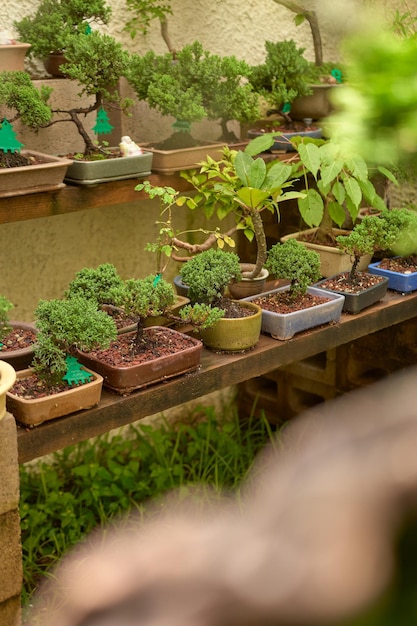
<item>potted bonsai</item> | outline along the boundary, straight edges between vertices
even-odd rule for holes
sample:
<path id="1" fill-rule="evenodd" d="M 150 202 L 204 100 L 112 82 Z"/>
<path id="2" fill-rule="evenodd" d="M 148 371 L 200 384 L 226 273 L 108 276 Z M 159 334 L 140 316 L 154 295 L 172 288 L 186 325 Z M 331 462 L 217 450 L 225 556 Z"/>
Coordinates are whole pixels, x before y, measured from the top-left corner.
<path id="1" fill-rule="evenodd" d="M 317 286 L 334 292 L 341 293 L 345 296 L 343 311 L 355 314 L 377 302 L 385 296 L 388 286 L 388 278 L 374 275 L 367 271 L 358 271 L 361 258 L 365 255 L 372 255 L 378 251 L 388 249 L 393 240 L 390 229 L 386 229 L 384 219 L 381 217 L 385 212 L 380 216 L 372 215 L 365 216 L 361 221 L 357 223 L 349 234 L 336 237 L 337 246 L 353 260 L 350 271 L 343 272 L 318 282 Z"/>
<path id="2" fill-rule="evenodd" d="M 380 260 L 370 264 L 368 269 L 371 273 L 388 278 L 388 288 L 403 293 L 407 293 L 417 289 L 417 213 L 414 208 L 400 208 L 383 212 L 380 217 L 383 222 L 383 229 L 390 234 L 390 239 L 386 244 L 385 256 Z"/>
<path id="3" fill-rule="evenodd" d="M 268 105 L 267 118 L 275 113 L 279 115 L 280 120 L 265 124 L 259 129 L 250 129 L 247 135 L 251 138 L 258 136 L 264 132 L 275 132 L 275 141 L 271 148 L 275 151 L 293 151 L 294 147 L 290 140 L 293 136 L 304 135 L 317 138 L 322 136 L 321 128 L 312 127 L 312 120 L 307 120 L 303 123 L 295 122 L 291 117 L 291 104 L 298 97 L 311 94 L 312 90 L 309 83 L 310 63 L 303 57 L 304 49 L 298 48 L 293 39 L 275 42 L 265 41 L 266 55 L 264 63 L 251 68 L 250 81 L 254 90 L 262 96 Z"/>
<path id="4" fill-rule="evenodd" d="M 339 294 L 327 292 L 311 285 L 320 278 L 320 259 L 316 252 L 308 249 L 296 240 L 291 239 L 283 243 L 277 243 L 269 249 L 266 265 L 271 275 L 277 278 L 287 280 L 290 284 L 247 299 L 256 303 L 262 308 L 262 330 L 276 339 L 284 340 L 292 338 L 294 334 L 322 324 L 338 321 L 342 311 L 344 296 Z"/>
<path id="5" fill-rule="evenodd" d="M 304 195 L 297 200 L 301 218 L 309 228 L 283 237 L 282 241 L 291 238 L 296 238 L 304 244 L 320 253 L 321 261 L 321 276 L 328 277 L 349 270 L 351 266 L 350 255 L 344 253 L 336 245 L 336 236 L 345 234 L 349 231 L 343 227 L 350 217 L 353 224 L 357 217 L 361 203 L 366 202 L 368 206 L 381 210 L 386 209 L 385 202 L 378 194 L 369 175 L 368 165 L 360 155 L 348 152 L 334 140 L 324 141 L 301 138 L 294 142 L 299 158 L 293 165 L 293 177 L 304 181 L 304 187 L 300 190 Z M 377 169 L 389 180 L 396 183 L 396 179 L 387 168 L 381 166 Z M 369 254 L 361 259 L 359 269 L 365 269 L 371 259 Z"/>
<path id="6" fill-rule="evenodd" d="M 205 305 L 213 310 L 220 310 L 223 315 L 210 327 L 199 327 L 198 332 L 205 346 L 215 350 L 229 352 L 243 351 L 253 348 L 259 340 L 261 325 L 261 313 L 260 308 L 252 303 L 230 299 L 225 295 L 226 289 L 231 282 L 240 278 L 240 267 L 239 258 L 234 252 L 227 252 L 220 249 L 207 249 L 185 263 L 181 270 L 181 277 L 183 281 L 189 288 L 188 294 L 192 304 L 186 305 L 180 312 L 180 316 L 183 321 L 194 325 L 198 325 L 200 315 L 206 313 Z"/>
<path id="7" fill-rule="evenodd" d="M 106 313 L 97 310 L 95 304 L 83 298 L 75 297 L 65 300 L 40 301 L 35 312 L 35 321 L 38 331 L 33 367 L 19 372 L 15 384 L 7 394 L 7 407 L 19 422 L 31 426 L 96 405 L 100 400 L 102 381 L 101 376 L 82 368 L 75 358 L 76 347 L 87 350 L 97 346 L 106 346 L 116 335 L 116 328 L 114 323 Z"/>
<path id="8" fill-rule="evenodd" d="M 170 328 L 161 326 L 146 326 L 147 318 L 170 313 L 170 309 L 175 301 L 174 287 L 159 275 L 150 275 L 142 279 L 129 279 L 113 291 L 113 301 L 124 309 L 125 313 L 133 317 L 136 323 L 136 329 L 132 332 L 119 334 L 108 348 L 78 352 L 79 360 L 86 365 L 103 376 L 105 386 L 118 393 L 127 394 L 142 387 L 194 370 L 200 365 L 202 342 Z"/>
<path id="9" fill-rule="evenodd" d="M 30 43 L 24 43 L 17 41 L 10 32 L 4 31 L 0 31 L 0 71 L 24 71 L 24 62 L 27 51 L 30 47 Z"/>
<path id="10" fill-rule="evenodd" d="M 20 370 L 29 367 L 32 361 L 34 354 L 34 347 L 36 340 L 37 330 L 34 324 L 27 323 L 22 321 L 14 321 L 9 319 L 9 311 L 13 308 L 13 304 L 4 296 L 0 294 L 0 360 L 5 361 L 11 364 L 15 370 Z"/>
<path id="11" fill-rule="evenodd" d="M 230 140 L 237 141 L 227 129 L 227 122 L 233 119 L 243 121 L 256 118 L 258 114 L 258 98 L 248 83 L 243 80 L 249 69 L 246 63 L 233 57 L 219 57 L 204 50 L 200 42 L 196 41 L 177 52 L 157 55 L 152 51 L 147 52 L 144 56 L 132 55 L 127 78 L 133 87 L 138 98 L 165 116 L 172 116 L 175 120 L 173 127 L 173 134 L 166 140 L 148 148 L 154 153 L 153 170 L 158 172 L 165 173 L 192 168 L 199 162 L 208 156 L 217 156 L 220 151 L 219 146 Z M 191 124 L 204 118 L 219 119 L 222 127 L 222 136 L 218 141 L 203 145 L 191 135 Z"/>
<path id="12" fill-rule="evenodd" d="M 266 237 L 261 213 L 266 210 L 279 216 L 279 204 L 287 200 L 304 198 L 304 194 L 291 189 L 294 181 L 292 166 L 278 159 L 268 163 L 261 157 L 253 158 L 274 142 L 273 136 L 268 134 L 251 141 L 244 151 L 234 151 L 227 148 L 223 148 L 223 158 L 218 160 L 210 159 L 202 163 L 199 172 L 184 173 L 181 175 L 193 185 L 198 192 L 187 204 L 193 209 L 199 206 L 209 218 L 215 213 L 220 220 L 232 213 L 236 222 L 236 229 L 243 233 L 251 242 L 254 238 L 256 242 L 256 262 L 251 266 L 245 265 L 242 276 L 244 280 L 243 290 L 249 295 L 248 290 L 260 291 L 253 284 L 253 280 L 261 279 L 261 291 L 268 275 L 264 270 L 267 251 Z M 242 295 L 240 291 L 235 293 L 238 298 Z"/>
<path id="13" fill-rule="evenodd" d="M 108 24 L 111 14 L 111 9 L 104 0 L 41 0 L 34 14 L 26 16 L 22 20 L 16 21 L 14 25 L 21 39 L 28 42 L 31 46 L 28 56 L 43 60 L 47 71 L 54 76 L 64 77 L 62 66 L 65 61 L 66 49 L 69 41 L 75 36 L 88 32 L 93 24 Z"/>
<path id="14" fill-rule="evenodd" d="M 63 180 L 71 160 L 24 149 L 23 144 L 19 141 L 13 128 L 13 123 L 18 119 L 29 128 L 34 131 L 48 124 L 51 118 L 51 112 L 46 102 L 50 92 L 47 88 L 37 89 L 33 84 L 28 74 L 23 71 L 0 72 L 0 196 L 19 195 L 60 188 L 64 185 Z"/>

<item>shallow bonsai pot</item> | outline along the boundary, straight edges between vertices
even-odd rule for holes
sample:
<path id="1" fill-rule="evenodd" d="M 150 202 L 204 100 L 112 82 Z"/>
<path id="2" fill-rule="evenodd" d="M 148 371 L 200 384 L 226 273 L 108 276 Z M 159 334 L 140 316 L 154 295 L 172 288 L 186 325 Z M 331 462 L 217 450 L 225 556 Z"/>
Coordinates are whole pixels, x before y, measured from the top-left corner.
<path id="1" fill-rule="evenodd" d="M 333 111 L 334 107 L 332 101 L 332 91 L 343 87 L 343 84 L 336 84 L 324 83 L 311 85 L 313 93 L 309 95 L 296 98 L 291 105 L 291 118 L 295 120 L 302 120 L 306 118 L 310 118 L 314 120 L 319 120 L 328 116 Z"/>
<path id="2" fill-rule="evenodd" d="M 253 310 L 253 315 L 239 318 L 223 318 L 217 321 L 212 328 L 204 329 L 199 329 L 199 335 L 205 346 L 213 350 L 225 352 L 242 352 L 254 347 L 259 340 L 261 330 L 262 316 L 261 308 L 253 303 L 239 300 L 240 305 Z"/>
<path id="3" fill-rule="evenodd" d="M 371 273 L 386 277 L 388 278 L 388 289 L 404 293 L 411 292 L 417 290 L 417 272 L 408 273 L 408 274 L 392 271 L 379 266 L 380 261 L 369 264 L 368 269 Z"/>
<path id="4" fill-rule="evenodd" d="M 262 267 L 260 274 L 254 278 L 246 278 L 244 277 L 240 280 L 229 284 L 228 289 L 231 295 L 235 299 L 239 299 L 260 293 L 264 291 L 266 282 L 269 275 L 269 271 Z M 241 272 L 249 272 L 253 270 L 254 264 L 241 263 Z"/>
<path id="5" fill-rule="evenodd" d="M 8 391 L 13 385 L 16 379 L 16 372 L 12 366 L 8 363 L 4 361 L 0 361 L 0 420 L 3 419 L 6 412 L 6 395 Z"/>
<path id="6" fill-rule="evenodd" d="M 29 194 L 59 189 L 65 186 L 64 179 L 66 172 L 72 161 L 65 158 L 44 154 L 36 151 L 23 149 L 20 153 L 24 156 L 32 156 L 43 161 L 34 165 L 20 167 L 4 168 L 0 168 L 0 197 L 5 197 Z"/>
<path id="7" fill-rule="evenodd" d="M 124 367 L 110 365 L 101 360 L 91 353 L 77 351 L 77 359 L 88 367 L 99 373 L 104 379 L 104 386 L 120 394 L 128 394 L 135 390 L 197 369 L 200 364 L 202 348 L 202 344 L 199 340 L 169 328 L 155 326 L 144 329 L 145 334 L 154 330 L 164 331 L 165 335 L 176 334 L 188 340 L 188 347 L 172 354 L 151 359 L 138 364 L 128 365 Z M 134 337 L 134 333 L 123 333 L 124 338 Z"/>
<path id="8" fill-rule="evenodd" d="M 34 344 L 15 350 L 0 350 L 0 359 L 11 364 L 16 371 L 28 368 L 32 363 L 34 352 Z M 19 328 L 33 331 L 37 333 L 37 330 L 34 324 L 17 321 L 10 321 L 9 324 L 14 328 Z"/>
<path id="9" fill-rule="evenodd" d="M 65 178 L 65 182 L 81 185 L 91 185 L 100 183 L 141 177 L 150 175 L 151 171 L 153 156 L 151 152 L 147 151 L 142 154 L 136 155 L 91 161 L 74 160 L 68 168 Z"/>
<path id="10" fill-rule="evenodd" d="M 82 410 L 94 407 L 98 404 L 100 400 L 103 381 L 102 377 L 94 371 L 86 370 L 92 374 L 93 380 L 82 385 L 72 387 L 71 389 L 48 396 L 35 399 L 25 399 L 17 396 L 8 391 L 6 401 L 7 408 L 14 416 L 18 422 L 28 426 L 35 426 L 47 421 L 52 420 Z M 16 380 L 20 380 L 30 375 L 35 371 L 31 368 L 17 372 Z"/>
<path id="11" fill-rule="evenodd" d="M 182 280 L 181 275 L 176 275 L 173 280 L 174 286 L 178 295 L 183 297 L 187 297 L 188 295 L 189 287 Z"/>
<path id="12" fill-rule="evenodd" d="M 262 309 L 262 331 L 271 335 L 273 339 L 285 340 L 290 339 L 297 333 L 320 325 L 338 321 L 340 318 L 344 301 L 344 295 L 334 293 L 315 287 L 308 287 L 307 292 L 313 295 L 319 296 L 328 299 L 321 304 L 302 310 L 284 314 L 269 311 Z M 256 299 L 260 295 L 264 296 L 288 290 L 290 286 L 284 286 L 246 299 L 249 301 Z"/>
<path id="13" fill-rule="evenodd" d="M 332 293 L 338 293 L 344 295 L 345 298 L 342 310 L 347 313 L 356 314 L 379 301 L 385 296 L 388 286 L 388 278 L 384 277 L 381 277 L 381 281 L 377 284 L 370 287 L 358 293 L 351 293 L 339 290 L 326 288 L 325 284 L 328 279 L 324 279 L 316 283 L 316 286 Z"/>
<path id="14" fill-rule="evenodd" d="M 352 260 L 350 255 L 342 252 L 339 248 L 330 246 L 307 242 L 299 238 L 304 233 L 308 234 L 313 233 L 318 229 L 313 228 L 295 233 L 291 233 L 280 238 L 282 243 L 291 238 L 295 238 L 306 247 L 319 253 L 320 257 L 320 270 L 321 276 L 327 278 L 346 271 L 350 271 L 352 264 Z M 365 255 L 361 257 L 358 267 L 358 271 L 363 271 L 367 269 L 373 255 Z M 334 228 L 333 232 L 336 236 L 341 235 L 349 234 L 350 231 Z"/>
<path id="15" fill-rule="evenodd" d="M 196 147 L 168 150 L 161 150 L 154 148 L 148 144 L 144 144 L 145 149 L 150 151 L 153 155 L 152 168 L 152 172 L 167 174 L 172 174 L 178 171 L 197 168 L 199 163 L 206 160 L 208 156 L 216 159 L 221 158 L 222 149 L 227 144 L 219 142 L 208 142 L 207 145 L 195 146 Z"/>
<path id="16" fill-rule="evenodd" d="M 158 316 L 152 316 L 148 317 L 145 321 L 145 327 L 154 326 L 171 326 L 175 324 L 175 320 L 172 320 L 162 315 Z M 186 305 L 190 302 L 189 298 L 181 295 L 176 295 L 175 299 L 175 303 L 169 308 L 173 315 L 177 315 L 180 310 Z"/>
<path id="17" fill-rule="evenodd" d="M 300 136 L 304 136 L 312 138 L 322 138 L 322 131 L 321 127 L 316 129 L 308 130 L 302 131 L 302 130 L 291 132 L 280 132 L 275 138 L 274 144 L 267 152 L 293 152 L 295 149 L 290 141 L 292 137 Z M 248 137 L 252 139 L 265 134 L 263 131 L 256 129 L 250 129 L 248 132 Z"/>
<path id="18" fill-rule="evenodd" d="M 24 71 L 24 63 L 26 54 L 31 45 L 28 43 L 17 43 L 15 44 L 10 44 L 0 45 L 0 71 Z"/>

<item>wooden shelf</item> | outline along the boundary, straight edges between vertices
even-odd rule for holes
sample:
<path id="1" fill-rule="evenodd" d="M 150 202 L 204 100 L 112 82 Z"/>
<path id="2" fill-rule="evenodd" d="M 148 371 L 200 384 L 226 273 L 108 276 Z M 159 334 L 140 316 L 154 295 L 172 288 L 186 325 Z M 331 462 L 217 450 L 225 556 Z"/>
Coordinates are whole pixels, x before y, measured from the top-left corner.
<path id="1" fill-rule="evenodd" d="M 23 463 L 62 448 L 184 403 L 221 389 L 267 373 L 277 368 L 312 356 L 415 317 L 417 309 L 417 293 L 402 295 L 389 291 L 381 302 L 356 315 L 342 314 L 340 323 L 327 325 L 301 333 L 289 341 L 277 341 L 263 334 L 257 346 L 246 354 L 217 354 L 203 348 L 202 365 L 197 371 L 147 388 L 127 396 L 119 396 L 104 390 L 98 407 L 45 423 L 32 429 L 18 428 L 19 463 Z"/>
<path id="2" fill-rule="evenodd" d="M 135 191 L 135 187 L 143 179 L 129 179 L 120 181 L 103 183 L 95 185 L 78 186 L 69 184 L 59 190 L 16 196 L 0 198 L 0 224 L 23 221 L 38 218 L 42 218 L 71 213 L 78 211 L 116 205 L 148 199 L 146 193 Z M 151 181 L 153 185 L 162 186 L 169 185 L 180 191 L 191 191 L 191 186 L 177 174 L 169 175 L 152 174 L 146 178 Z"/>

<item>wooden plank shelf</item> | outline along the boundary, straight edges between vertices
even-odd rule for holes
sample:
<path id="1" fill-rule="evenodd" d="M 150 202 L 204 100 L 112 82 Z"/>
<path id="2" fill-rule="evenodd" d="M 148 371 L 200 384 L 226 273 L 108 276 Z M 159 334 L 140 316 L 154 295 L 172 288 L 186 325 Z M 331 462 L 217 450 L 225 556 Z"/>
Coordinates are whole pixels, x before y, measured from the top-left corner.
<path id="1" fill-rule="evenodd" d="M 254 349 L 244 354 L 219 354 L 203 349 L 201 366 L 197 371 L 138 391 L 126 396 L 120 396 L 104 390 L 99 405 L 95 408 L 45 423 L 32 429 L 18 428 L 19 463 L 23 463 L 70 445 L 176 406 L 218 390 L 264 374 L 277 368 L 304 359 L 415 317 L 417 312 L 417 292 L 405 295 L 389 291 L 384 299 L 379 303 L 355 315 L 343 314 L 339 323 L 327 325 L 298 334 L 293 339 L 286 341 L 275 340 L 263 334 L 258 344 Z"/>
<path id="2" fill-rule="evenodd" d="M 143 180 L 138 178 L 97 184 L 79 186 L 68 184 L 58 190 L 7 197 L 0 197 L 0 224 L 23 221 L 60 215 L 82 210 L 99 208 L 106 206 L 115 206 L 131 202 L 148 199 L 147 193 L 135 191 L 135 186 Z M 170 175 L 152 174 L 145 178 L 157 186 L 171 186 L 180 191 L 188 191 L 192 189 L 191 185 L 177 174 Z"/>

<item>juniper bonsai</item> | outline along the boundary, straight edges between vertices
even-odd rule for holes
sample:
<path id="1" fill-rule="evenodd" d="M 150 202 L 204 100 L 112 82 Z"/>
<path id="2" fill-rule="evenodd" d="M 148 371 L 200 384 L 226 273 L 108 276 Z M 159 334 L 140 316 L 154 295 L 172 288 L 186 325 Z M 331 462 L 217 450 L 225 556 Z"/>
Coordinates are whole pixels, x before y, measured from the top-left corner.
<path id="1" fill-rule="evenodd" d="M 209 249 L 199 254 L 185 263 L 180 272 L 183 281 L 189 288 L 189 296 L 191 301 L 200 302 L 214 306 L 221 306 L 222 301 L 225 296 L 225 291 L 229 283 L 233 280 L 239 280 L 241 277 L 239 258 L 237 254 L 217 249 Z"/>
<path id="2" fill-rule="evenodd" d="M 290 239 L 282 243 L 275 244 L 269 249 L 267 260 L 265 265 L 271 275 L 282 279 L 291 280 L 289 294 L 294 298 L 300 295 L 304 295 L 307 291 L 308 286 L 317 281 L 320 277 L 320 258 L 317 252 L 306 248 L 303 244 L 294 239 Z"/>
<path id="3" fill-rule="evenodd" d="M 98 310 L 95 303 L 79 296 L 75 296 L 70 299 L 62 300 L 57 299 L 48 301 L 44 300 L 40 301 L 35 311 L 35 323 L 38 329 L 37 340 L 34 349 L 34 359 L 33 363 L 35 371 L 39 377 L 51 384 L 61 381 L 67 370 L 66 356 L 74 352 L 74 348 L 87 351 L 97 348 L 105 348 L 109 346 L 111 341 L 115 339 L 117 334 L 115 323 L 105 312 Z"/>
<path id="4" fill-rule="evenodd" d="M 77 272 L 74 278 L 70 283 L 68 288 L 65 293 L 65 298 L 70 298 L 76 296 L 80 296 L 96 303 L 98 309 L 105 304 L 114 304 L 114 292 L 125 284 L 113 264 L 106 263 L 100 265 L 96 268 L 84 268 Z"/>

